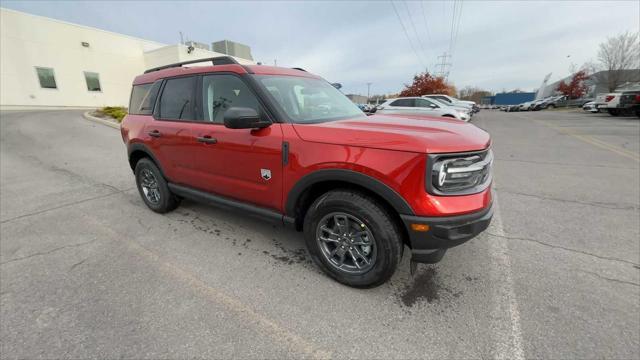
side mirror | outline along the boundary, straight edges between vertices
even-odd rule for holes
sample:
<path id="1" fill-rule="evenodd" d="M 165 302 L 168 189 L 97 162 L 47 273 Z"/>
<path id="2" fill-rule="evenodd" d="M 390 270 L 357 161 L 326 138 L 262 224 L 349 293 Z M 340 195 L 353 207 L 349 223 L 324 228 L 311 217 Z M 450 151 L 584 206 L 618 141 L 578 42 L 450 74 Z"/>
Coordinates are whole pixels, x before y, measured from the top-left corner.
<path id="1" fill-rule="evenodd" d="M 239 107 L 231 107 L 224 114 L 224 126 L 231 129 L 251 129 L 264 128 L 269 126 L 272 124 L 270 121 L 261 119 L 260 115 L 253 108 Z"/>

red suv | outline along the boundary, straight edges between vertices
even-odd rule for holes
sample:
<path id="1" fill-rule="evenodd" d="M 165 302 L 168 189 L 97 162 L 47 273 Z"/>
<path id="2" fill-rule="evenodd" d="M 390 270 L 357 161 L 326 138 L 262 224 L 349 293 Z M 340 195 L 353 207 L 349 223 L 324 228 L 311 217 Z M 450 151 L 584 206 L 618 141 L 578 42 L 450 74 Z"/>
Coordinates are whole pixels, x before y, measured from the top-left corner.
<path id="1" fill-rule="evenodd" d="M 151 210 L 162 214 L 176 208 L 183 197 L 211 203 L 280 222 L 302 231 L 311 257 L 328 275 L 340 282 L 355 287 L 370 287 L 380 285 L 392 276 L 402 256 L 405 244 L 411 251 L 411 263 L 437 263 L 448 248 L 464 243 L 486 229 L 492 217 L 491 173 L 492 159 L 489 135 L 474 125 L 452 119 L 417 116 L 366 115 L 344 95 L 325 80 L 304 70 L 257 65 L 244 67 L 229 57 L 206 59 L 212 66 L 183 67 L 203 60 L 175 64 L 149 70 L 134 79 L 128 116 L 122 121 L 121 131 L 141 197 Z"/>

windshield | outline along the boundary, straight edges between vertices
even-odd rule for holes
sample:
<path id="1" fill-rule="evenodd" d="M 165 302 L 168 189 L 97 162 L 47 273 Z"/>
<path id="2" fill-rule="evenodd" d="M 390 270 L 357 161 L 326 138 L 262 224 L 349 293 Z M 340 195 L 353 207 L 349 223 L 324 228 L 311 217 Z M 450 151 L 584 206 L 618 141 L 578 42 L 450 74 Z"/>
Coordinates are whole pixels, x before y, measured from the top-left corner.
<path id="1" fill-rule="evenodd" d="M 319 79 L 287 76 L 257 75 L 255 76 L 291 120 L 296 123 L 315 123 L 327 121 L 366 116 L 358 107 L 343 94 L 326 81 Z"/>

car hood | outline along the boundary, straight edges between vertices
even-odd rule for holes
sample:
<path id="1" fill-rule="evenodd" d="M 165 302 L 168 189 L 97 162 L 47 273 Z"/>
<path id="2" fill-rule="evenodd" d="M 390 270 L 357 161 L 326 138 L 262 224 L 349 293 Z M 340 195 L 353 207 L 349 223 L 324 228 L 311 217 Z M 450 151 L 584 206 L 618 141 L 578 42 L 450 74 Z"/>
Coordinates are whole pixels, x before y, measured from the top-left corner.
<path id="1" fill-rule="evenodd" d="M 294 124 L 294 128 L 300 137 L 306 141 L 334 144 L 423 153 L 439 153 L 472 151 L 486 149 L 490 144 L 490 135 L 474 125 L 458 120 L 416 115 L 384 115 L 380 114 L 362 118 L 334 121 L 316 124 Z"/>

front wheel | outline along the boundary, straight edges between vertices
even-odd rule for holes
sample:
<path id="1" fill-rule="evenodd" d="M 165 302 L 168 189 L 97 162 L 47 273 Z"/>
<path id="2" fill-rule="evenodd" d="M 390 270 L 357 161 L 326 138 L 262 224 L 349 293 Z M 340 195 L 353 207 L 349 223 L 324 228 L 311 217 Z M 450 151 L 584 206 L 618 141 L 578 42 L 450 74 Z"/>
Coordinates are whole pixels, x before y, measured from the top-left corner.
<path id="1" fill-rule="evenodd" d="M 327 274 L 339 282 L 352 287 L 367 288 L 381 285 L 392 276 L 402 256 L 403 244 L 398 226 L 382 205 L 368 195 L 357 191 L 343 190 L 333 190 L 322 195 L 311 205 L 304 219 L 304 234 L 307 247 L 315 263 Z"/>
<path id="2" fill-rule="evenodd" d="M 608 113 L 613 116 L 618 116 L 620 115 L 620 111 L 617 109 L 607 109 Z"/>

